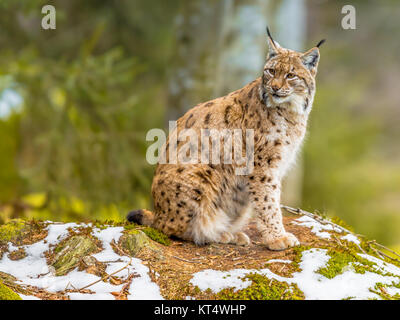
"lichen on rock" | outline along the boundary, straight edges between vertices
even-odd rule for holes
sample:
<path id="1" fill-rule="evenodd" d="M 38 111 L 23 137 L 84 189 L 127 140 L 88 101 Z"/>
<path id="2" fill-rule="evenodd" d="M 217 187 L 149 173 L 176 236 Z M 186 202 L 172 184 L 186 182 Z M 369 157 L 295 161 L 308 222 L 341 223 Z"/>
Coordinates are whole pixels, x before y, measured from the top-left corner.
<path id="1" fill-rule="evenodd" d="M 119 243 L 121 248 L 127 252 L 131 256 L 136 256 L 144 247 L 156 250 L 156 248 L 149 238 L 143 231 L 139 230 L 133 230 L 135 229 L 131 230 L 130 230 L 123 235 L 120 239 Z"/>
<path id="2" fill-rule="evenodd" d="M 67 274 L 71 270 L 78 266 L 81 259 L 97 251 L 97 247 L 94 241 L 88 237 L 82 236 L 76 235 L 78 236 L 73 236 L 64 242 L 60 244 L 54 249 L 55 255 L 52 261 L 51 265 L 55 270 L 55 275 L 59 276 Z"/>

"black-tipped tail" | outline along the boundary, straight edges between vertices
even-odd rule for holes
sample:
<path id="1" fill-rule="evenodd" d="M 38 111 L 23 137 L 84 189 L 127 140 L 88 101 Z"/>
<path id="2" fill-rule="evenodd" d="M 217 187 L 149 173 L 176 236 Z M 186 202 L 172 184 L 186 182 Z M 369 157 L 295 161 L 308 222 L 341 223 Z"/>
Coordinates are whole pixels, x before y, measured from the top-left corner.
<path id="1" fill-rule="evenodd" d="M 138 224 L 142 224 L 143 216 L 143 210 L 141 209 L 139 210 L 135 210 L 128 213 L 127 218 L 128 221 L 131 222 Z"/>
<path id="2" fill-rule="evenodd" d="M 128 221 L 131 222 L 141 225 L 145 225 L 149 226 L 152 224 L 154 217 L 153 213 L 151 211 L 142 209 L 138 209 L 140 210 L 135 210 L 128 213 L 127 218 Z"/>

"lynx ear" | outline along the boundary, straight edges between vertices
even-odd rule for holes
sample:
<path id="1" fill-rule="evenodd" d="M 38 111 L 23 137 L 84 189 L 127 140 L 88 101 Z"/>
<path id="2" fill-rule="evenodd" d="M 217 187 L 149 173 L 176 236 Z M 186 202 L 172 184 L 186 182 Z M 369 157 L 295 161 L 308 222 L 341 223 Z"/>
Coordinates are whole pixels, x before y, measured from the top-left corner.
<path id="1" fill-rule="evenodd" d="M 301 56 L 301 59 L 304 65 L 313 73 L 315 73 L 317 68 L 320 57 L 319 50 L 316 46 L 305 53 Z"/>
<path id="2" fill-rule="evenodd" d="M 280 51 L 281 46 L 275 41 L 273 39 L 271 35 L 268 26 L 267 28 L 267 32 L 268 38 L 267 36 L 268 41 L 269 51 L 267 59 L 271 58 L 277 55 Z"/>

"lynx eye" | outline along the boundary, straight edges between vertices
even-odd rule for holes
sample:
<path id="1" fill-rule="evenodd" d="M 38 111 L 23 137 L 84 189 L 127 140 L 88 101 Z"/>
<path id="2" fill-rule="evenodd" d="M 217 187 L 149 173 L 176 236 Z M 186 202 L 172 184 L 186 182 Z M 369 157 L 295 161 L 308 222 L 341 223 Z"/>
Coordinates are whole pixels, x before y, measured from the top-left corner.
<path id="1" fill-rule="evenodd" d="M 267 72 L 272 76 L 276 75 L 275 74 L 275 70 L 271 68 L 267 69 Z"/>
<path id="2" fill-rule="evenodd" d="M 293 79 L 297 76 L 293 73 L 288 73 L 286 76 L 287 79 Z"/>

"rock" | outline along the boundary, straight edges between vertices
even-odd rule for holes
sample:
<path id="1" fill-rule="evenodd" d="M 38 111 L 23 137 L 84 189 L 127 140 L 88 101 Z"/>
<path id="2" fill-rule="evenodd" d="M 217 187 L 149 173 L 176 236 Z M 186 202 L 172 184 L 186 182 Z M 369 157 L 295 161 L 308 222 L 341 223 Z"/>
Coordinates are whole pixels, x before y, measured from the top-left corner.
<path id="1" fill-rule="evenodd" d="M 91 256 L 84 256 L 79 262 L 78 270 L 81 271 L 85 270 L 87 273 L 96 275 L 102 277 L 106 274 L 105 273 L 106 265 L 105 264 L 98 261 L 95 257 Z"/>
<path id="2" fill-rule="evenodd" d="M 120 239 L 120 245 L 124 250 L 128 252 L 130 256 L 134 256 L 138 254 L 144 247 L 151 249 L 156 250 L 155 246 L 148 237 L 145 233 L 140 230 L 130 230 L 130 231 L 124 234 Z"/>
<path id="3" fill-rule="evenodd" d="M 83 236 L 73 236 L 66 241 L 67 242 L 62 243 L 55 248 L 54 251 L 56 254 L 52 261 L 51 266 L 54 267 L 56 276 L 66 275 L 68 272 L 78 266 L 81 259 L 93 253 L 97 250 L 97 246 L 93 240 L 87 237 Z"/>

